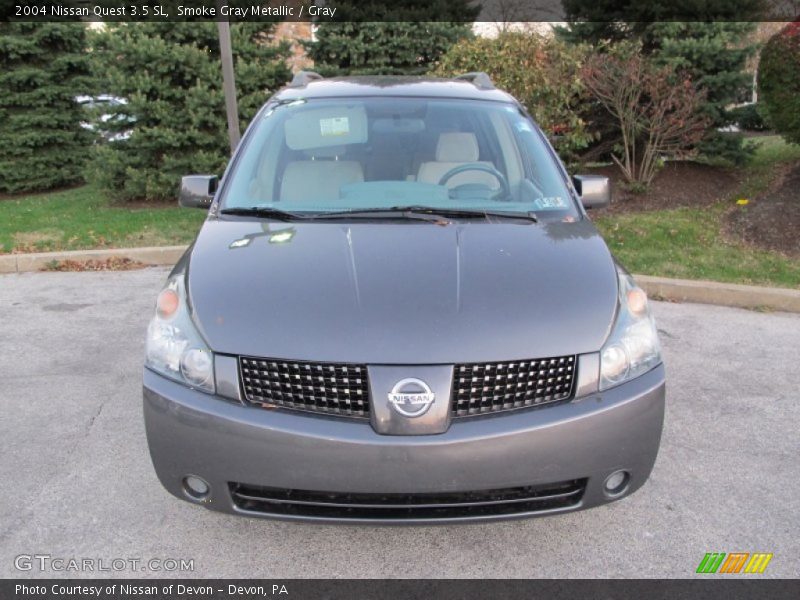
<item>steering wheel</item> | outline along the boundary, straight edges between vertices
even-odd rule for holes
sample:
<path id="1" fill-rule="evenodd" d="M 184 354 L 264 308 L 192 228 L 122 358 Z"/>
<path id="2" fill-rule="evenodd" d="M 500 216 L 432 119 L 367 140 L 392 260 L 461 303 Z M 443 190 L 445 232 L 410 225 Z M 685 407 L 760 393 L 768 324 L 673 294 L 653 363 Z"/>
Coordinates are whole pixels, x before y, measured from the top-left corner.
<path id="1" fill-rule="evenodd" d="M 439 180 L 438 185 L 443 186 L 453 177 L 458 174 L 469 171 L 478 171 L 490 174 L 499 182 L 500 188 L 497 193 L 493 194 L 493 198 L 508 198 L 510 195 L 510 189 L 507 181 L 504 175 L 494 168 L 494 166 L 481 163 L 466 163 L 453 168 L 446 172 Z"/>

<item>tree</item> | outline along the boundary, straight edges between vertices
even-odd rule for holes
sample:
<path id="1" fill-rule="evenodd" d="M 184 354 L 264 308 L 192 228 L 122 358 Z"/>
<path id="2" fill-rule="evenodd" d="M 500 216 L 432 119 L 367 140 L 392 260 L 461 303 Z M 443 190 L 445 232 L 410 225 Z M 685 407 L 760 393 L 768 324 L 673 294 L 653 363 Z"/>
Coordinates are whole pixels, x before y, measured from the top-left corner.
<path id="1" fill-rule="evenodd" d="M 85 49 L 85 26 L 81 23 L 44 23 L 20 22 L 16 23 L 0 23 L 0 191 L 13 193 L 43 190 L 75 184 L 81 181 L 91 135 L 81 128 L 82 110 L 73 98 L 87 91 L 89 69 Z"/>
<path id="2" fill-rule="evenodd" d="M 768 124 L 790 142 L 800 145 L 800 20 L 791 24 L 770 39 L 762 50 L 758 73 L 759 106 L 765 114 Z"/>
<path id="3" fill-rule="evenodd" d="M 658 44 L 658 36 L 651 35 L 653 24 L 670 23 L 733 22 L 758 21 L 765 16 L 766 3 L 762 0 L 679 0 L 667 3 L 657 0 L 561 0 L 569 27 L 559 29 L 559 35 L 571 40 L 598 44 L 602 42 L 615 42 L 637 39 L 643 42 L 643 51 L 649 55 Z"/>
<path id="4" fill-rule="evenodd" d="M 718 130 L 736 123 L 735 113 L 730 110 L 730 105 L 750 100 L 752 89 L 752 74 L 745 71 L 746 61 L 754 51 L 754 46 L 744 41 L 755 30 L 756 22 L 718 22 L 710 23 L 694 22 L 682 23 L 660 22 L 652 24 L 649 30 L 655 48 L 651 56 L 658 63 L 689 75 L 695 83 L 706 90 L 706 97 L 700 109 L 708 118 L 709 129 L 698 145 L 699 153 L 710 158 L 740 164 L 747 160 L 751 152 L 740 133 L 723 133 Z"/>
<path id="5" fill-rule="evenodd" d="M 672 3 L 634 2 L 630 0 L 563 0 L 570 26 L 558 30 L 560 37 L 573 42 L 586 42 L 601 48 L 609 48 L 623 41 L 635 41 L 641 44 L 642 52 L 657 63 L 688 74 L 695 83 L 707 90 L 706 98 L 701 109 L 709 118 L 709 128 L 698 146 L 700 153 L 710 157 L 736 163 L 745 161 L 751 153 L 740 134 L 720 133 L 719 129 L 734 123 L 735 119 L 727 107 L 746 98 L 752 84 L 752 76 L 745 72 L 746 61 L 755 49 L 746 40 L 755 27 L 762 5 L 761 0 L 742 0 L 735 2 L 709 2 L 705 0 L 688 0 Z"/>
<path id="6" fill-rule="evenodd" d="M 579 111 L 590 98 L 581 78 L 581 67 L 587 51 L 582 47 L 569 45 L 533 32 L 505 32 L 494 38 L 474 38 L 461 40 L 444 55 L 432 71 L 433 75 L 450 77 L 464 72 L 483 71 L 489 74 L 496 85 L 512 94 L 525 105 L 542 129 L 553 137 L 560 154 L 569 161 L 576 152 L 586 146 L 592 137 Z"/>
<path id="7" fill-rule="evenodd" d="M 310 56 L 314 61 L 316 70 L 325 75 L 423 75 L 457 40 L 471 36 L 471 23 L 464 21 L 476 18 L 481 8 L 466 0 L 397 0 L 392 3 L 366 1 L 338 7 L 343 13 L 337 16 L 338 21 L 326 21 L 319 24 L 316 33 L 316 41 L 306 44 Z M 444 20 L 452 17 L 453 23 Z"/>
<path id="8" fill-rule="evenodd" d="M 129 140 L 111 142 L 99 148 L 93 161 L 91 175 L 110 196 L 120 199 L 173 200 L 176 196 L 181 175 L 191 173 L 222 173 L 229 153 L 216 23 L 122 23 L 108 27 L 94 37 L 95 55 L 94 65 L 102 91 L 127 99 L 128 103 L 116 110 L 135 119 Z M 285 83 L 290 75 L 284 61 L 288 48 L 270 43 L 271 24 L 263 23 L 231 23 L 231 32 L 240 119 L 243 129 L 273 91 Z M 132 128 L 126 119 L 108 121 L 121 129 Z"/>
<path id="9" fill-rule="evenodd" d="M 615 118 L 622 136 L 621 152 L 612 155 L 627 181 L 635 188 L 644 189 L 650 185 L 663 158 L 674 158 L 701 140 L 710 118 L 698 110 L 706 97 L 685 73 L 676 73 L 669 67 L 657 66 L 640 53 L 637 46 L 623 48 L 607 55 L 595 55 L 589 58 L 583 69 L 583 79 L 595 97 Z"/>

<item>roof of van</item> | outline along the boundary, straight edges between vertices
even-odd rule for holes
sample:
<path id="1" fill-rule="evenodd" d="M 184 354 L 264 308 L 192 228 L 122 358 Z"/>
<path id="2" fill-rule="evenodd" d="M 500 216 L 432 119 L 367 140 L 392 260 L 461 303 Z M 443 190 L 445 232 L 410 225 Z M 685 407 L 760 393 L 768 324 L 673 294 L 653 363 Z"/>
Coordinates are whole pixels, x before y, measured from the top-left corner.
<path id="1" fill-rule="evenodd" d="M 295 77 L 295 82 L 279 90 L 272 99 L 279 100 L 322 98 L 383 96 L 406 97 L 475 99 L 517 103 L 515 99 L 509 94 L 493 87 L 487 87 L 467 79 L 446 79 L 427 77 L 399 76 L 363 76 L 322 78 L 313 73 L 314 77 Z"/>

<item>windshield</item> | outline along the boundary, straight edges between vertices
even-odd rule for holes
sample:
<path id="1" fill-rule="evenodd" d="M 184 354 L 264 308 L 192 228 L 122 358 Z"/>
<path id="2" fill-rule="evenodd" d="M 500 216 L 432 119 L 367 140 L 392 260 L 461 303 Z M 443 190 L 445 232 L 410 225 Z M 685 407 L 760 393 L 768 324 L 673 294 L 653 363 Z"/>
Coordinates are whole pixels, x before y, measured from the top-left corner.
<path id="1" fill-rule="evenodd" d="M 505 103 L 444 99 L 394 98 L 339 98 L 275 103 L 261 114 L 229 176 L 222 201 L 222 209 L 252 208 L 274 209 L 295 214 L 379 210 L 408 206 L 455 210 L 519 212 L 560 219 L 579 215 L 550 152 L 531 122 L 517 107 Z"/>

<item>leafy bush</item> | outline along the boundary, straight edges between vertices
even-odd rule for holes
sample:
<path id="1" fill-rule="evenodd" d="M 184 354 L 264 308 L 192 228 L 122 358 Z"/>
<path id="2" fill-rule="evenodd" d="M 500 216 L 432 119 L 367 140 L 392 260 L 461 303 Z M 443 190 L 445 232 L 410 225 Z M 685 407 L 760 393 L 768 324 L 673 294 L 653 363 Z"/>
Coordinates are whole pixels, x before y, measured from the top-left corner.
<path id="1" fill-rule="evenodd" d="M 552 137 L 559 152 L 568 160 L 574 158 L 577 151 L 585 147 L 592 138 L 579 112 L 588 98 L 588 93 L 581 79 L 581 66 L 586 55 L 586 47 L 569 45 L 534 33 L 506 32 L 493 39 L 477 38 L 460 41 L 443 56 L 431 74 L 448 77 L 472 71 L 484 71 L 491 76 L 496 86 L 509 92 L 522 102 L 545 132 Z"/>
<path id="2" fill-rule="evenodd" d="M 177 194 L 180 176 L 192 173 L 221 174 L 228 159 L 229 149 L 222 86 L 217 27 L 215 23 L 146 23 L 141 22 L 110 25 L 95 36 L 95 67 L 102 92 L 127 99 L 128 103 L 115 109 L 117 113 L 135 117 L 130 138 L 124 141 L 114 141 L 97 148 L 89 173 L 106 193 L 118 199 L 174 200 Z M 242 129 L 275 89 L 285 83 L 291 75 L 283 62 L 287 48 L 268 44 L 269 23 L 238 23 L 231 25 L 231 32 L 239 111 Z M 112 120 L 121 129 L 132 129 L 126 119 Z"/>
<path id="3" fill-rule="evenodd" d="M 676 72 L 670 67 L 660 67 L 642 55 L 637 44 L 621 44 L 608 54 L 595 54 L 588 59 L 583 69 L 584 81 L 596 99 L 616 120 L 622 135 L 621 150 L 613 155 L 627 182 L 635 189 L 642 190 L 650 185 L 663 160 L 683 155 L 703 138 L 710 119 L 699 110 L 705 99 L 705 90 L 700 90 L 686 73 Z"/>
<path id="4" fill-rule="evenodd" d="M 748 96 L 753 79 L 746 69 L 746 63 L 756 47 L 747 40 L 756 27 L 762 0 L 738 0 L 734 2 L 709 2 L 705 0 L 687 0 L 683 2 L 632 2 L 623 6 L 619 0 L 563 0 L 570 28 L 558 30 L 560 37 L 575 42 L 587 42 L 602 50 L 604 45 L 612 48 L 618 44 L 635 42 L 641 44 L 641 52 L 656 63 L 685 73 L 707 92 L 700 110 L 710 118 L 705 136 L 698 144 L 698 152 L 707 159 L 736 164 L 745 163 L 752 153 L 741 134 L 718 131 L 736 121 L 726 108 Z M 615 131 L 606 131 L 602 141 L 614 137 Z M 718 20 L 708 20 L 717 14 Z"/>
<path id="5" fill-rule="evenodd" d="M 790 142 L 800 144 L 800 22 L 794 22 L 770 39 L 762 50 L 758 74 L 759 99 L 768 124 Z"/>
<path id="6" fill-rule="evenodd" d="M 737 107 L 731 110 L 731 115 L 734 120 L 741 129 L 747 131 L 763 131 L 767 129 L 766 123 L 762 117 L 756 104 L 752 103 Z"/>
<path id="7" fill-rule="evenodd" d="M 21 23 L 0 23 L 0 191 L 15 193 L 50 189 L 81 182 L 91 136 L 81 128 L 82 110 L 73 97 L 85 92 L 89 85 L 87 76 L 89 71 L 85 50 L 85 25 L 81 23 Z"/>

